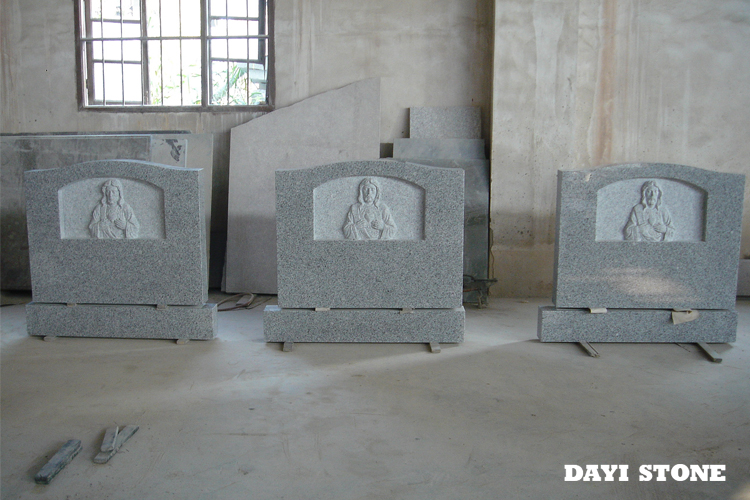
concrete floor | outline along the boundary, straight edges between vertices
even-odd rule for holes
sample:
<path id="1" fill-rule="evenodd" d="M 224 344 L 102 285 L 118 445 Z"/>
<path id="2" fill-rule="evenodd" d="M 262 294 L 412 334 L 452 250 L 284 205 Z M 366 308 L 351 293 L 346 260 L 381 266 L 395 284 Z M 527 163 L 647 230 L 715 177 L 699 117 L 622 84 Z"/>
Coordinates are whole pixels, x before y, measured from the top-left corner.
<path id="1" fill-rule="evenodd" d="M 594 344 L 602 357 L 591 358 L 576 344 L 542 344 L 536 341 L 536 309 L 547 300 L 493 300 L 484 311 L 467 306 L 466 342 L 432 354 L 425 345 L 297 344 L 293 353 L 263 342 L 262 308 L 220 313 L 218 339 L 179 345 L 169 341 L 61 338 L 49 343 L 26 335 L 23 306 L 2 307 L 2 387 L 1 466 L 3 499 L 461 499 L 750 499 L 750 301 L 739 300 L 740 319 L 737 343 L 714 346 L 724 357 L 723 364 L 710 363 L 695 344 Z M 725 464 L 725 482 L 637 481 L 642 464 Z M 564 464 L 629 464 L 629 482 L 564 482 Z M 84 449 L 49 486 L 36 485 L 32 477 L 65 440 L 80 438 Z M 106 426 L 140 424 L 140 430 L 106 466 L 92 463 Z"/>

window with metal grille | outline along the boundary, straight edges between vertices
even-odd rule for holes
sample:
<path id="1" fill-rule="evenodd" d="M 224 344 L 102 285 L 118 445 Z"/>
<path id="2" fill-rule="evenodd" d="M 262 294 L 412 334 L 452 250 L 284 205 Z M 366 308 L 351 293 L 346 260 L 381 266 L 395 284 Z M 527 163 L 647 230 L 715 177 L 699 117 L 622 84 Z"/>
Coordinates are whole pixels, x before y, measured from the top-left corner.
<path id="1" fill-rule="evenodd" d="M 127 108 L 163 110 L 167 108 L 206 108 L 244 106 L 268 107 L 271 103 L 269 14 L 268 0 L 77 0 L 77 40 L 81 106 L 85 108 Z"/>

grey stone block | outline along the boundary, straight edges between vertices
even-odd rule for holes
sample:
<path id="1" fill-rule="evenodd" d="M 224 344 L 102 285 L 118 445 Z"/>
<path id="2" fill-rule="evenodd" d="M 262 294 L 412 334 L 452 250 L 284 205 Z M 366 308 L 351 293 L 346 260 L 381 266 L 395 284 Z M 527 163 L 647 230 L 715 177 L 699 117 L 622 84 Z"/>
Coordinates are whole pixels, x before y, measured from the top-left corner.
<path id="1" fill-rule="evenodd" d="M 463 342 L 465 314 L 463 306 L 453 309 L 416 309 L 411 312 L 403 313 L 399 310 L 377 309 L 334 309 L 327 311 L 317 311 L 306 309 L 288 309 L 273 305 L 265 307 L 263 321 L 266 342 L 352 342 L 375 343 L 458 343 Z"/>
<path id="2" fill-rule="evenodd" d="M 446 169 L 386 160 L 374 161 L 345 162 L 302 170 L 281 170 L 276 172 L 278 244 L 279 305 L 284 308 L 460 308 L 462 299 L 463 201 L 464 173 L 462 169 Z M 376 193 L 375 204 L 369 204 L 363 193 L 367 188 Z"/>
<path id="3" fill-rule="evenodd" d="M 29 266 L 27 227 L 23 184 L 23 173 L 28 170 L 57 168 L 95 160 L 118 159 L 149 161 L 175 166 L 203 169 L 203 181 L 207 230 L 210 230 L 213 152 L 213 134 L 191 134 L 187 132 L 156 132 L 142 131 L 137 133 L 96 134 L 74 133 L 46 134 L 7 134 L 0 136 L 0 225 L 2 232 L 0 243 L 0 284 L 4 290 L 31 290 Z M 167 141 L 175 141 L 179 154 L 176 159 L 172 156 L 173 150 Z M 187 156 L 188 142 L 190 152 Z"/>
<path id="4" fill-rule="evenodd" d="M 394 146 L 393 159 L 403 159 L 401 160 L 419 158 L 430 159 L 463 159 L 467 160 L 480 159 L 485 159 L 485 142 L 481 139 L 462 139 L 428 138 L 419 139 L 409 138 L 394 139 Z"/>
<path id="5" fill-rule="evenodd" d="M 200 305 L 207 301 L 207 274 L 205 230 L 200 170 L 178 169 L 142 162 L 109 160 L 85 163 L 63 168 L 25 172 L 33 299 L 38 302 L 110 304 L 149 304 Z M 108 198 L 110 190 L 113 194 L 113 204 Z"/>
<path id="6" fill-rule="evenodd" d="M 26 307 L 27 331 L 30 336 L 57 337 L 84 337 L 115 338 L 208 340 L 214 338 L 217 330 L 217 304 L 206 304 L 198 306 L 169 306 L 163 309 L 158 309 L 154 306 L 138 305 L 115 305 L 81 304 L 70 306 L 63 304 L 54 304 L 31 302 Z"/>
<path id="7" fill-rule="evenodd" d="M 415 139 L 432 138 L 481 139 L 481 112 L 479 107 L 469 106 L 465 107 L 458 106 L 454 107 L 410 107 L 410 138 Z"/>
<path id="8" fill-rule="evenodd" d="M 720 173 L 679 165 L 638 163 L 611 166 L 589 171 L 560 171 L 558 177 L 557 229 L 553 301 L 558 308 L 634 308 L 657 309 L 687 308 L 698 309 L 734 309 L 736 292 L 744 186 L 744 175 Z M 657 206 L 644 208 L 642 193 L 653 181 L 662 193 Z"/>
<path id="9" fill-rule="evenodd" d="M 276 235 L 274 172 L 278 169 L 300 169 L 339 161 L 377 159 L 380 154 L 380 79 L 369 79 L 312 97 L 288 107 L 277 110 L 232 129 L 229 182 L 228 228 L 224 289 L 228 292 L 277 294 Z"/>
<path id="10" fill-rule="evenodd" d="M 538 338 L 543 342 L 644 342 L 657 343 L 664 342 L 695 343 L 699 342 L 720 343 L 736 341 L 737 313 L 733 310 L 699 310 L 698 318 L 690 322 L 674 324 L 671 310 L 647 309 L 610 309 L 605 314 L 594 314 L 582 309 L 562 309 L 551 307 L 540 307 L 538 314 Z"/>

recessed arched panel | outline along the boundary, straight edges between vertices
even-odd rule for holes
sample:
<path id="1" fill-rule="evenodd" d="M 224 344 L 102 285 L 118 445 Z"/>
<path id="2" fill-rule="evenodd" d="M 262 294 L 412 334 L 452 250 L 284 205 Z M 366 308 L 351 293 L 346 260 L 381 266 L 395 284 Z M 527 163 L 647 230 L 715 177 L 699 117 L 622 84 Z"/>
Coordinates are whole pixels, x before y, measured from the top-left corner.
<path id="1" fill-rule="evenodd" d="M 628 241 L 661 243 L 675 241 L 705 241 L 706 193 L 703 189 L 687 182 L 664 178 L 637 178 L 614 182 L 598 190 L 597 195 L 596 226 L 595 241 Z"/>
<path id="2" fill-rule="evenodd" d="M 424 188 L 404 180 L 390 177 L 364 176 L 354 176 L 334 179 L 317 186 L 313 191 L 314 240 L 340 240 L 363 241 L 388 240 L 424 240 L 424 214 L 425 192 Z"/>
<path id="3" fill-rule="evenodd" d="M 87 178 L 68 184 L 58 190 L 60 226 L 60 238 L 66 239 L 165 239 L 164 204 L 163 189 L 144 181 L 125 178 Z"/>

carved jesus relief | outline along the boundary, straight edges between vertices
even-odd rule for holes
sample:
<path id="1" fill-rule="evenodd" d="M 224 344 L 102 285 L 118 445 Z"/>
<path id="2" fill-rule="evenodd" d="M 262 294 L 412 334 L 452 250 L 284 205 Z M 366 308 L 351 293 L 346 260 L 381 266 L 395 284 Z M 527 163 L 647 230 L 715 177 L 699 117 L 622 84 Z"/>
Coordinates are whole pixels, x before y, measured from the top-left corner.
<path id="1" fill-rule="evenodd" d="M 641 202 L 632 208 L 629 219 L 623 230 L 625 241 L 631 241 L 659 242 L 672 241 L 675 235 L 675 229 L 670 212 L 663 200 L 663 191 L 656 181 L 650 180 L 643 183 L 641 187 Z"/>
<path id="2" fill-rule="evenodd" d="M 138 239 L 140 225 L 131 206 L 125 202 L 122 183 L 116 179 L 108 179 L 101 185 L 102 198 L 92 212 L 89 230 L 92 237 L 98 239 Z"/>
<path id="3" fill-rule="evenodd" d="M 357 203 L 352 204 L 347 214 L 345 223 L 342 230 L 346 239 L 355 240 L 389 240 L 395 238 L 397 231 L 397 226 L 389 208 L 381 199 L 381 188 L 376 179 L 369 177 L 362 180 L 359 185 Z"/>

